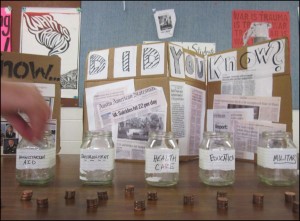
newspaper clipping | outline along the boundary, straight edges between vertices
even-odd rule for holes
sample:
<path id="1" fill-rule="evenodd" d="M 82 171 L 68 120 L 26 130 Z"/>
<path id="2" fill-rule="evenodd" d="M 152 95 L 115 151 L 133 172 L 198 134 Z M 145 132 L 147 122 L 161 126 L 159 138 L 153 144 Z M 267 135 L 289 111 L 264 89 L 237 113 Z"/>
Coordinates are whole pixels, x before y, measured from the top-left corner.
<path id="1" fill-rule="evenodd" d="M 280 107 L 281 97 L 268 97 L 250 96 L 228 95 L 223 95 L 215 94 L 214 96 L 213 109 L 224 109 L 247 108 L 253 108 L 254 110 L 254 119 L 275 122 L 279 122 Z"/>
<path id="2" fill-rule="evenodd" d="M 186 84 L 184 82 L 170 81 L 170 90 L 171 124 L 171 129 L 175 136 L 178 140 L 178 145 L 180 149 L 180 155 L 198 155 L 198 151 L 199 145 L 202 139 L 204 128 L 204 121 L 206 105 L 206 93 L 205 91 Z"/>
<path id="3" fill-rule="evenodd" d="M 258 144 L 261 137 L 263 131 L 286 131 L 286 124 L 273 123 L 264 121 L 256 121 L 258 120 L 250 121 L 240 121 L 238 120 L 234 122 L 234 132 L 233 141 L 236 152 L 236 158 L 252 160 L 254 160 L 254 154 L 256 153 Z"/>
<path id="4" fill-rule="evenodd" d="M 254 71 L 244 70 L 235 71 L 229 72 L 222 74 L 221 89 L 221 94 L 239 95 L 246 96 L 260 96 L 271 97 L 272 95 L 273 82 L 272 77 L 273 75 L 271 71 L 268 72 L 267 70 L 263 71 Z"/>
<path id="5" fill-rule="evenodd" d="M 90 111 L 92 114 L 91 118 L 95 121 L 95 130 L 104 129 L 112 130 L 112 135 L 116 150 L 116 159 L 144 160 L 145 147 L 147 143 L 149 133 L 153 131 L 166 130 L 166 122 L 167 104 L 163 89 L 160 87 L 151 86 L 137 91 L 119 96 L 121 94 L 125 91 L 116 89 L 98 92 L 94 93 L 93 103 L 86 107 L 94 109 L 94 111 Z"/>

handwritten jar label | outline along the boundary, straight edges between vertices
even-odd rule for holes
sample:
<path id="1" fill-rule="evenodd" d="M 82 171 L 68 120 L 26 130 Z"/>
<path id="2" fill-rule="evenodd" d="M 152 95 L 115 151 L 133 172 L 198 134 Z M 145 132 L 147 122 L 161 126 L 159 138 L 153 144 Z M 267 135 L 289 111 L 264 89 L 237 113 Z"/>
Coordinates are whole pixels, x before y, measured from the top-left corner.
<path id="1" fill-rule="evenodd" d="M 145 160 L 145 172 L 148 173 L 178 173 L 179 171 L 179 149 L 169 149 L 165 148 L 167 149 L 146 149 L 145 152 L 146 159 Z"/>
<path id="2" fill-rule="evenodd" d="M 56 160 L 55 155 L 56 157 L 56 152 L 55 148 L 50 148 L 52 149 L 39 150 L 21 149 L 17 149 L 16 158 L 16 168 L 21 170 L 26 169 L 43 169 L 52 167 L 56 164 Z"/>
<path id="3" fill-rule="evenodd" d="M 288 149 L 272 148 L 273 149 L 269 148 L 258 147 L 257 150 L 257 163 L 258 165 L 266 168 L 275 169 L 297 169 L 297 150 L 293 148 Z"/>
<path id="4" fill-rule="evenodd" d="M 91 171 L 98 170 L 102 170 L 109 171 L 114 169 L 114 165 L 115 153 L 113 148 L 100 148 L 98 149 L 92 149 L 94 150 L 88 149 L 81 149 L 80 152 L 80 170 Z"/>
<path id="5" fill-rule="evenodd" d="M 235 170 L 235 150 L 224 150 L 220 151 L 216 150 L 211 150 L 199 149 L 199 166 L 201 169 L 208 170 L 221 170 L 226 171 L 231 170 Z"/>

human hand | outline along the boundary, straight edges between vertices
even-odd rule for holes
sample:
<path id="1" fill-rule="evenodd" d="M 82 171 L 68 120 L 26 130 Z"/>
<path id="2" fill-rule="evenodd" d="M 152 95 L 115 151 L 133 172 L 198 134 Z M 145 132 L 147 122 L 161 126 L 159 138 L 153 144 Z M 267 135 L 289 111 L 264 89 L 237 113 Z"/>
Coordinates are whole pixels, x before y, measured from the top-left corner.
<path id="1" fill-rule="evenodd" d="M 21 134 L 21 136 L 30 141 L 35 143 L 42 139 L 45 130 L 46 124 L 50 116 L 50 108 L 36 87 L 20 83 L 12 82 L 5 80 L 1 78 L 1 116 L 11 123 L 15 129 Z M 28 116 L 29 120 L 29 124 L 25 121 L 19 113 L 19 111 L 23 112 Z"/>

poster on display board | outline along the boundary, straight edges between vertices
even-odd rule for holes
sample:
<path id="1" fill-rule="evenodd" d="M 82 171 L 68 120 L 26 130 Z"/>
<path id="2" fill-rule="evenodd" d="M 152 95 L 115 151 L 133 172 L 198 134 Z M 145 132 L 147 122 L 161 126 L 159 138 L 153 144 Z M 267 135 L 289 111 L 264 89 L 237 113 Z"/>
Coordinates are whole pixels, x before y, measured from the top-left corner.
<path id="1" fill-rule="evenodd" d="M 273 11 L 251 10 L 232 10 L 232 47 L 237 48 L 246 45 L 253 45 L 257 40 L 256 44 L 257 43 L 262 40 L 269 40 L 281 37 L 287 37 L 290 43 L 290 16 L 288 11 Z"/>
<path id="2" fill-rule="evenodd" d="M 23 7 L 22 11 L 21 20 L 20 45 L 20 52 L 23 53 L 52 56 L 53 55 L 58 55 L 61 59 L 61 75 L 60 79 L 61 83 L 61 98 L 78 98 L 79 66 L 80 33 L 81 12 L 79 8 L 51 8 L 29 7 Z"/>
<path id="3" fill-rule="evenodd" d="M 11 7 L 1 7 L 1 52 L 3 51 L 10 52 L 11 50 L 11 30 L 11 15 L 12 17 L 11 11 Z"/>

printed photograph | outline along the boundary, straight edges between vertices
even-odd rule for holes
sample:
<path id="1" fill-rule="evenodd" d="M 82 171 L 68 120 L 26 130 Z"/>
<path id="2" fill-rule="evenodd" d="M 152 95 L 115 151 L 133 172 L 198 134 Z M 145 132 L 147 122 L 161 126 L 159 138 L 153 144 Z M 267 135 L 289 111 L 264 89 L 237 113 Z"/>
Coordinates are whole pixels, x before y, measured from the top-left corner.
<path id="1" fill-rule="evenodd" d="M 228 109 L 243 108 L 253 108 L 254 110 L 254 119 L 255 119 L 257 120 L 259 116 L 259 106 L 242 105 L 235 104 L 228 104 L 227 107 Z"/>
<path id="2" fill-rule="evenodd" d="M 172 24 L 172 20 L 170 15 L 166 14 L 167 15 L 159 16 L 158 17 L 161 31 L 171 29 L 173 27 Z"/>
<path id="3" fill-rule="evenodd" d="M 118 138 L 136 140 L 147 141 L 149 132 L 163 130 L 164 126 L 163 119 L 162 121 L 163 117 L 158 114 L 154 113 L 150 113 L 145 116 L 141 117 L 137 117 L 129 119 L 118 124 Z"/>
<path id="4" fill-rule="evenodd" d="M 16 151 L 19 140 L 18 138 L 4 138 L 3 150 L 3 154 L 16 154 Z"/>
<path id="5" fill-rule="evenodd" d="M 6 124 L 6 127 L 5 138 L 16 138 L 16 132 L 14 130 L 13 126 L 10 124 Z"/>
<path id="6" fill-rule="evenodd" d="M 6 124 L 1 122 L 1 146 L 3 146 L 3 139 L 5 138 Z"/>

